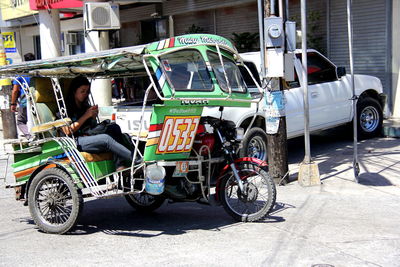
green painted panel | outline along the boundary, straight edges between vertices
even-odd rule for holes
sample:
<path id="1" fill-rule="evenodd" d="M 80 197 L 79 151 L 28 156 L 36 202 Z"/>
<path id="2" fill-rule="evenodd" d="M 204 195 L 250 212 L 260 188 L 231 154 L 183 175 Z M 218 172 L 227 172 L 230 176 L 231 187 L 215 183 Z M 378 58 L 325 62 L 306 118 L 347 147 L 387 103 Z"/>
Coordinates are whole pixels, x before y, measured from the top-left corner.
<path id="1" fill-rule="evenodd" d="M 110 160 L 105 160 L 107 161 L 88 162 L 87 165 L 92 175 L 97 179 L 101 177 L 111 173 L 115 171 L 115 166 L 114 162 Z"/>
<path id="2" fill-rule="evenodd" d="M 191 149 L 203 109 L 202 106 L 185 107 L 179 106 L 166 106 L 158 105 L 154 107 L 151 119 L 149 132 L 144 155 L 144 161 L 165 160 L 184 160 L 189 157 Z"/>
<path id="3" fill-rule="evenodd" d="M 231 41 L 223 37 L 215 35 L 209 34 L 186 34 L 188 35 L 179 36 L 170 38 L 156 42 L 150 44 L 146 46 L 146 49 L 153 54 L 160 52 L 173 48 L 184 47 L 190 45 L 199 45 L 218 44 L 227 46 L 232 49 L 236 50 Z"/>

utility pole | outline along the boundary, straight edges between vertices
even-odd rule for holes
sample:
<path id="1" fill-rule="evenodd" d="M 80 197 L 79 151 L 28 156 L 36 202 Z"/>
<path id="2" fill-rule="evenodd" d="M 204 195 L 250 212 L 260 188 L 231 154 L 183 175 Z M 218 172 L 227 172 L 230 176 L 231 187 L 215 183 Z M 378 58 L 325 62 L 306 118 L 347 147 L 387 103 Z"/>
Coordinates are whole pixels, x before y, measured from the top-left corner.
<path id="1" fill-rule="evenodd" d="M 321 184 L 320 180 L 319 171 L 317 163 L 313 162 L 311 158 L 310 145 L 309 117 L 309 104 L 308 81 L 308 75 L 307 68 L 308 70 L 307 59 L 307 35 L 306 28 L 307 30 L 306 19 L 306 0 L 301 0 L 301 18 L 302 40 L 302 77 L 304 112 L 304 125 L 305 133 L 304 131 L 305 145 L 305 156 L 303 161 L 300 165 L 298 181 L 300 185 L 305 186 L 312 186 Z"/>
<path id="2" fill-rule="evenodd" d="M 287 136 L 286 127 L 285 104 L 282 82 L 282 78 L 284 74 L 285 31 L 284 22 L 285 18 L 284 9 L 284 5 L 281 0 L 259 0 L 258 4 L 259 9 L 259 17 L 264 13 L 264 17 L 259 19 L 260 29 L 260 43 L 261 55 L 263 63 L 262 70 L 262 84 L 265 94 L 265 101 L 267 101 L 266 120 L 267 145 L 268 153 L 269 173 L 276 183 L 284 184 L 289 181 L 288 172 Z M 263 12 L 260 11 L 263 6 Z M 276 5 L 278 1 L 280 5 Z"/>
<path id="3" fill-rule="evenodd" d="M 11 95 L 12 88 L 11 83 L 9 79 L 1 79 L 0 82 L 1 91 L 0 92 L 0 97 L 1 115 L 3 131 L 3 139 L 13 139 L 17 138 L 17 133 L 15 115 L 10 109 Z M 2 36 L 0 32 L 0 66 L 6 65 L 6 55 Z"/>

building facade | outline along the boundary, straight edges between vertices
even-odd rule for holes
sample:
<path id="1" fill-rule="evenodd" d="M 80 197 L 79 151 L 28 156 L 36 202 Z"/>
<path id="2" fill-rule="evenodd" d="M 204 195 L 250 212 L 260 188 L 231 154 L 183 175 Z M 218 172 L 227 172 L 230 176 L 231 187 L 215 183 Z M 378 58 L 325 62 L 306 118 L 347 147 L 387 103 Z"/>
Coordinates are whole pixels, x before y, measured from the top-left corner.
<path id="1" fill-rule="evenodd" d="M 229 38 L 234 39 L 233 33 L 258 33 L 258 16 L 256 0 L 159 0 L 157 1 L 113 1 L 120 2 L 120 13 L 121 29 L 117 31 L 110 31 L 110 47 L 123 47 L 145 43 L 191 32 L 202 32 L 216 34 Z M 353 7 L 354 58 L 355 73 L 373 75 L 381 79 L 385 92 L 389 97 L 389 111 L 399 116 L 400 96 L 396 95 L 399 85 L 399 67 L 400 55 L 395 48 L 399 45 L 399 34 L 395 31 L 400 27 L 399 16 L 399 1 L 387 0 L 376 1 L 370 0 L 354 0 Z M 346 0 L 308 0 L 307 4 L 308 20 L 308 35 L 309 47 L 319 50 L 326 55 L 337 65 L 349 68 Z M 82 8 L 67 10 L 75 14 L 72 18 L 61 19 L 61 47 L 63 55 L 75 54 L 85 52 Z M 3 27 L 3 31 L 15 31 L 19 54 L 22 55 L 27 52 L 34 52 L 38 55 L 40 50 L 38 22 L 32 20 L 33 15 L 24 16 L 27 21 L 24 25 L 15 26 L 15 19 L 8 19 L 3 23 L 8 23 L 11 27 Z M 297 26 L 300 30 L 300 0 L 289 0 L 289 19 L 298 21 Z M 253 40 L 253 49 L 259 49 L 258 37 Z"/>

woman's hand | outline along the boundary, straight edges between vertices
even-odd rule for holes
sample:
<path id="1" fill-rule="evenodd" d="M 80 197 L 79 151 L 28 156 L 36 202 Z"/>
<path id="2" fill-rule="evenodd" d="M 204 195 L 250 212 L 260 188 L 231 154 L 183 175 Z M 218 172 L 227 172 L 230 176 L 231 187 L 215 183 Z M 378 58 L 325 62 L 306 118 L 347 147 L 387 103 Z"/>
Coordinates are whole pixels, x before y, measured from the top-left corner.
<path id="1" fill-rule="evenodd" d="M 73 133 L 74 133 L 79 130 L 82 125 L 90 118 L 96 118 L 98 114 L 98 107 L 99 106 L 95 105 L 87 109 L 85 113 L 76 121 L 71 124 L 70 127 L 63 127 L 63 131 L 66 135 L 70 135 Z M 71 131 L 72 129 L 72 133 Z"/>
<path id="2" fill-rule="evenodd" d="M 87 109 L 87 110 L 84 115 L 87 118 L 93 118 L 95 119 L 97 117 L 98 113 L 98 107 L 99 106 L 95 105 L 91 107 Z"/>

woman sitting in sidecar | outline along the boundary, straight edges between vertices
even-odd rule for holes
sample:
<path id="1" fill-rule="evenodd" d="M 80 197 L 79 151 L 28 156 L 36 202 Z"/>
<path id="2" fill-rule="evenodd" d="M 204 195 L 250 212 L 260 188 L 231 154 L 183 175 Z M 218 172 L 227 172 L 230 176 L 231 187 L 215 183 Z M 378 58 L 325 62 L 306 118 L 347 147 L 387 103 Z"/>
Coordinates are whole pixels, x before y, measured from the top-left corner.
<path id="1" fill-rule="evenodd" d="M 120 128 L 117 124 L 113 124 L 105 126 L 101 124 L 98 126 L 101 126 L 100 132 L 96 132 L 97 123 L 96 119 L 98 115 L 98 105 L 90 106 L 88 98 L 90 91 L 90 83 L 86 77 L 78 76 L 71 81 L 69 93 L 66 100 L 66 104 L 68 116 L 72 121 L 71 125 L 62 128 L 64 133 L 68 136 L 74 135 L 76 142 L 79 151 L 93 153 L 112 152 L 115 157 L 116 170 L 119 171 L 128 168 L 131 164 L 133 152 L 124 146 L 123 136 Z"/>

